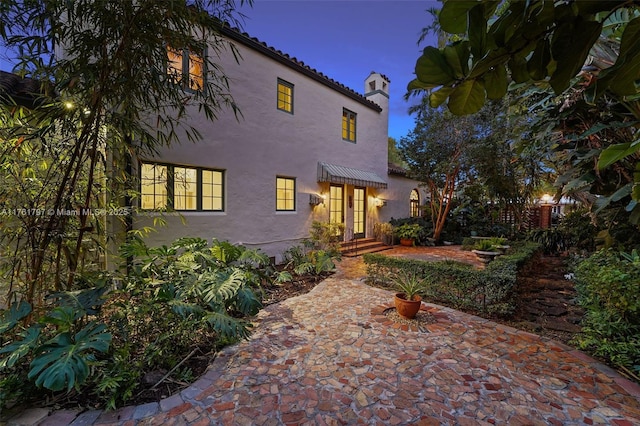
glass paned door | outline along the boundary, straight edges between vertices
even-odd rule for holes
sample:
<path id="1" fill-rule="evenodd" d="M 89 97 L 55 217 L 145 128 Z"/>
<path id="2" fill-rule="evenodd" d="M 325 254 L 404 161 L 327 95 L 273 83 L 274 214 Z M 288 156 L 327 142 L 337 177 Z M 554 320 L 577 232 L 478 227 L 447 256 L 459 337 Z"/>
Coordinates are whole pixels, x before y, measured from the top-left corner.
<path id="1" fill-rule="evenodd" d="M 329 215 L 330 213 L 330 223 L 344 223 L 344 192 L 342 186 L 335 186 L 331 185 L 330 188 Z"/>
<path id="2" fill-rule="evenodd" d="M 366 210 L 365 188 L 354 188 L 354 197 L 353 195 L 354 203 L 353 221 L 354 237 L 357 238 L 364 238 L 365 236 L 366 222 L 365 224 Z"/>

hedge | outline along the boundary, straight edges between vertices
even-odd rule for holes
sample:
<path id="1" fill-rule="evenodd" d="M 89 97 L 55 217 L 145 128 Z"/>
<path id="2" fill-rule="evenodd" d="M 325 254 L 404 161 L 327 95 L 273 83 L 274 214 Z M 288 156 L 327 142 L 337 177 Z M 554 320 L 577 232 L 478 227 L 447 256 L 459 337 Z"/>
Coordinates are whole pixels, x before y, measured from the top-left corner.
<path id="1" fill-rule="evenodd" d="M 365 254 L 364 259 L 367 269 L 367 280 L 371 284 L 391 289 L 390 276 L 400 270 L 412 272 L 426 278 L 430 284 L 427 290 L 422 294 L 423 300 L 462 310 L 489 315 L 510 315 L 515 307 L 514 300 L 518 269 L 539 250 L 540 245 L 536 243 L 526 242 L 514 244 L 509 254 L 498 257 L 484 269 L 477 269 L 470 265 L 450 260 L 433 262 L 402 258 L 390 257 L 380 254 Z"/>

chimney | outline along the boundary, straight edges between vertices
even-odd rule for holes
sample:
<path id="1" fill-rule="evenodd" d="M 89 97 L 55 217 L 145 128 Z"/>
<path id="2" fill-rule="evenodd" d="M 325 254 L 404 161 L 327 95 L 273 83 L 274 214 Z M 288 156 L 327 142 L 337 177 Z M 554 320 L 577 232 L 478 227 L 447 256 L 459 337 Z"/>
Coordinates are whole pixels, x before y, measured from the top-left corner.
<path id="1" fill-rule="evenodd" d="M 385 75 L 372 71 L 369 76 L 365 80 L 364 96 L 369 100 L 379 105 L 382 109 L 381 115 L 382 113 L 384 115 L 385 129 L 388 129 L 389 109 L 390 80 Z"/>

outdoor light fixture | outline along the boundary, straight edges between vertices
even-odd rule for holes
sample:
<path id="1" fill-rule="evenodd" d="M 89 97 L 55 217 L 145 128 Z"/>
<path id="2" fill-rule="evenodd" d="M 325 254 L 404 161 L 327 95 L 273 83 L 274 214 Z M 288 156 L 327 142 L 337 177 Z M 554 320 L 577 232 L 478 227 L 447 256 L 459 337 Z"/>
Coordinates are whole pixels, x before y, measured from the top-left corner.
<path id="1" fill-rule="evenodd" d="M 374 201 L 374 205 L 377 207 L 382 207 L 386 205 L 387 203 L 387 201 L 379 198 L 377 197 L 375 197 L 373 201 Z"/>
<path id="2" fill-rule="evenodd" d="M 544 204 L 551 204 L 553 197 L 552 196 L 548 194 L 543 194 L 541 198 L 541 202 Z"/>
<path id="3" fill-rule="evenodd" d="M 309 194 L 309 204 L 313 206 L 316 206 L 320 204 L 324 204 L 324 198 L 322 195 L 314 194 Z"/>

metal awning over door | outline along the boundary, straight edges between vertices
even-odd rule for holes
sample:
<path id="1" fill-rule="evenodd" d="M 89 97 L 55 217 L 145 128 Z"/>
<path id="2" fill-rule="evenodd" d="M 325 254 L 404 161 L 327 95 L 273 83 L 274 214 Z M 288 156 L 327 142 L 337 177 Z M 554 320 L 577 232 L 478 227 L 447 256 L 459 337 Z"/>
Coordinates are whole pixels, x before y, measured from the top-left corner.
<path id="1" fill-rule="evenodd" d="M 326 182 L 340 184 L 348 184 L 356 186 L 379 188 L 387 188 L 387 182 L 375 173 L 343 166 L 319 162 L 318 165 L 318 182 Z"/>

